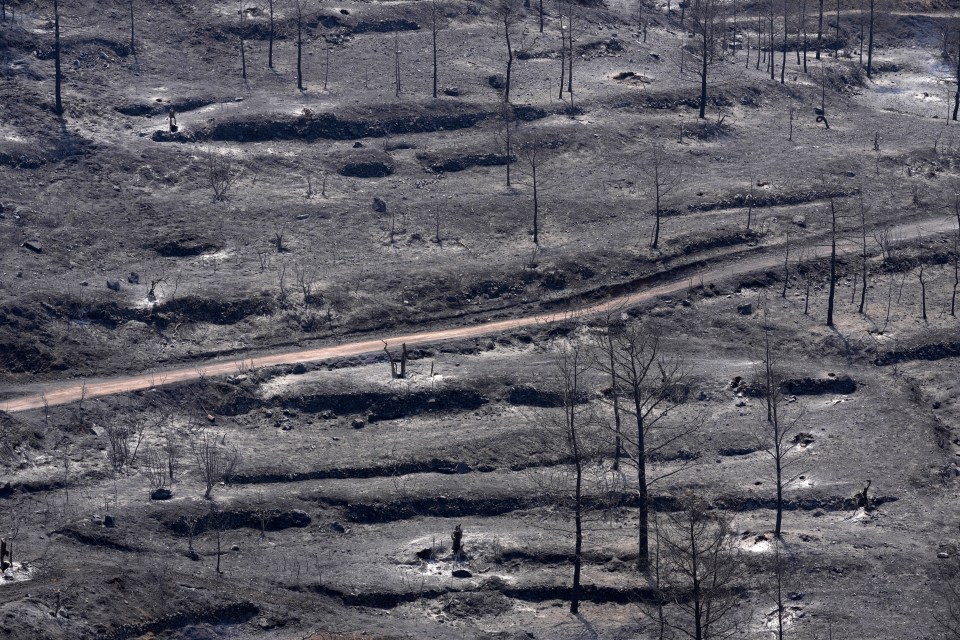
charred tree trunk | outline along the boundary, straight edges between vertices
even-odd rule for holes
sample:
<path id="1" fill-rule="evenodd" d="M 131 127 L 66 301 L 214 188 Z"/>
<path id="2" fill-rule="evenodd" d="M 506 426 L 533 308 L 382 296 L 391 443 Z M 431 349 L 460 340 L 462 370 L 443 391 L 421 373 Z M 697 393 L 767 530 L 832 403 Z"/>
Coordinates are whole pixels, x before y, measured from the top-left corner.
<path id="1" fill-rule="evenodd" d="M 269 0 L 268 4 L 269 16 L 268 54 L 268 68 L 273 70 L 273 48 L 275 32 L 274 13 L 274 0 Z"/>
<path id="2" fill-rule="evenodd" d="M 833 315 L 834 317 L 834 307 L 836 280 L 836 226 L 837 218 L 835 204 L 833 198 L 830 199 L 831 215 L 831 246 L 830 269 L 830 274 L 828 306 L 826 325 L 830 327 L 834 326 Z"/>
<path id="3" fill-rule="evenodd" d="M 817 60 L 821 59 L 821 53 L 823 42 L 823 29 L 824 7 L 824 0 L 819 0 L 819 12 L 817 38 L 816 51 L 815 57 Z"/>
<path id="4" fill-rule="evenodd" d="M 54 48 L 55 66 L 55 113 L 59 116 L 63 116 L 62 95 L 61 49 L 60 34 L 60 25 L 59 0 L 54 0 L 54 30 L 55 44 Z"/>

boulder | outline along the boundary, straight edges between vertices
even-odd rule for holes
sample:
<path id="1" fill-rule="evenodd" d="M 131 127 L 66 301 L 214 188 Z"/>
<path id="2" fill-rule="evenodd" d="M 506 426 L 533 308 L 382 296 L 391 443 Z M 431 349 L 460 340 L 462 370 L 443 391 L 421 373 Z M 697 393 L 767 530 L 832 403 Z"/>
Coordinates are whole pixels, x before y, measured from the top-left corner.
<path id="1" fill-rule="evenodd" d="M 151 500 L 167 500 L 171 499 L 173 494 L 171 490 L 167 488 L 161 487 L 151 492 L 150 497 Z"/>
<path id="2" fill-rule="evenodd" d="M 374 197 L 372 205 L 373 210 L 378 213 L 386 213 L 387 209 L 387 205 L 385 201 L 378 197 Z"/>
<path id="3" fill-rule="evenodd" d="M 42 252 L 42 245 L 40 241 L 34 240 L 24 241 L 20 246 L 38 254 Z"/>
<path id="4" fill-rule="evenodd" d="M 752 303 L 745 303 L 747 304 L 738 305 L 737 312 L 741 315 L 751 315 L 753 311 L 752 307 Z"/>

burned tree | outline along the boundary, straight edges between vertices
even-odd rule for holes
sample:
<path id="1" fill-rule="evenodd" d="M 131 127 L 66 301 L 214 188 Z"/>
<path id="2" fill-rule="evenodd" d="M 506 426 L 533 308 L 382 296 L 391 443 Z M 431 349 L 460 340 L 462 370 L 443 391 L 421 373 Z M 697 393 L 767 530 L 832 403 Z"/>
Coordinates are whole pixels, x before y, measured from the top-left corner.
<path id="1" fill-rule="evenodd" d="M 504 102 L 510 102 L 510 95 L 512 71 L 514 60 L 514 52 L 511 37 L 511 33 L 513 29 L 522 17 L 521 13 L 520 0 L 499 0 L 496 6 L 496 12 L 498 23 L 503 29 L 507 54 L 507 58 L 504 91 Z"/>
<path id="2" fill-rule="evenodd" d="M 665 199 L 671 195 L 679 186 L 682 180 L 682 168 L 669 157 L 663 145 L 656 143 L 646 154 L 640 166 L 648 187 L 648 194 L 654 197 L 654 226 L 651 235 L 650 248 L 658 249 L 661 230 L 661 222 Z"/>
<path id="3" fill-rule="evenodd" d="M 242 458 L 240 451 L 236 446 L 226 447 L 226 436 L 218 436 L 207 430 L 202 430 L 191 443 L 191 448 L 198 471 L 205 487 L 204 498 L 209 499 L 213 487 L 220 482 L 229 480 Z"/>
<path id="4" fill-rule="evenodd" d="M 527 173 L 532 191 L 532 234 L 534 245 L 539 247 L 540 211 L 540 180 L 538 173 L 545 151 L 546 147 L 539 139 L 535 131 L 530 131 L 525 134 L 518 145 L 519 154 Z"/>
<path id="5" fill-rule="evenodd" d="M 792 470 L 798 462 L 796 458 L 791 459 L 790 454 L 803 442 L 797 431 L 801 414 L 789 420 L 785 414 L 785 405 L 782 389 L 783 380 L 774 363 L 774 352 L 771 347 L 770 330 L 765 311 L 764 316 L 764 349 L 762 363 L 763 369 L 759 377 L 763 379 L 766 410 L 766 418 L 759 429 L 758 440 L 759 450 L 766 454 L 773 464 L 776 493 L 775 502 L 775 518 L 774 537 L 781 538 L 784 500 L 783 495 L 785 489 L 800 476 Z"/>
<path id="6" fill-rule="evenodd" d="M 433 69 L 432 84 L 432 98 L 438 98 L 438 35 L 447 26 L 447 22 L 444 13 L 445 8 L 442 0 L 431 0 L 430 13 L 430 23 L 432 54 L 432 65 Z"/>
<path id="7" fill-rule="evenodd" d="M 687 398 L 686 371 L 682 360 L 667 354 L 659 332 L 650 327 L 636 325 L 624 329 L 614 337 L 613 357 L 597 357 L 599 369 L 616 380 L 615 391 L 623 395 L 620 407 L 626 419 L 634 422 L 635 430 L 622 430 L 623 453 L 636 470 L 638 501 L 638 569 L 645 570 L 649 567 L 650 487 L 659 480 L 680 472 L 688 466 L 689 460 L 681 460 L 675 468 L 654 473 L 651 465 L 662 457 L 667 448 L 676 445 L 699 427 L 699 420 L 673 422 L 668 419 L 673 411 L 685 403 Z"/>
<path id="8" fill-rule="evenodd" d="M 684 636 L 696 640 L 731 637 L 738 629 L 742 591 L 736 587 L 743 570 L 730 520 L 709 506 L 704 500 L 691 493 L 685 497 L 682 510 L 664 515 L 665 525 L 660 529 L 658 552 L 661 568 L 661 599 L 669 604 L 662 609 L 663 626 Z"/>
<path id="9" fill-rule="evenodd" d="M 305 0 L 294 0 L 294 6 L 296 13 L 297 39 L 297 87 L 299 91 L 304 91 L 302 67 L 303 33 L 304 14 L 305 4 Z"/>
<path id="10" fill-rule="evenodd" d="M 59 0 L 53 0 L 54 18 L 54 52 L 55 74 L 55 113 L 59 116 L 63 116 L 62 93 L 61 49 L 61 34 L 60 21 Z M 955 114 L 954 119 L 957 119 Z"/>
<path id="11" fill-rule="evenodd" d="M 273 70 L 273 49 L 275 33 L 274 4 L 276 0 L 268 0 L 269 27 L 268 36 L 268 68 Z"/>
<path id="12" fill-rule="evenodd" d="M 576 343 L 559 347 L 554 363 L 554 386 L 561 400 L 559 412 L 545 413 L 539 418 L 551 446 L 559 447 L 569 459 L 571 465 L 551 471 L 549 493 L 556 503 L 557 511 L 573 519 L 574 550 L 572 555 L 573 569 L 569 609 L 572 614 L 578 614 L 582 592 L 581 586 L 584 522 L 586 515 L 585 491 L 587 479 L 586 474 L 596 454 L 594 447 L 596 423 L 591 405 L 584 401 L 584 380 L 587 369 L 587 359 L 581 344 Z"/>
<path id="13" fill-rule="evenodd" d="M 725 53 L 719 46 L 720 38 L 718 34 L 722 31 L 720 27 L 722 8 L 721 0 L 692 0 L 690 8 L 691 30 L 695 35 L 693 44 L 688 47 L 687 51 L 694 59 L 694 72 L 699 80 L 700 92 L 699 119 L 705 118 L 708 83 L 710 67 L 724 59 Z"/>

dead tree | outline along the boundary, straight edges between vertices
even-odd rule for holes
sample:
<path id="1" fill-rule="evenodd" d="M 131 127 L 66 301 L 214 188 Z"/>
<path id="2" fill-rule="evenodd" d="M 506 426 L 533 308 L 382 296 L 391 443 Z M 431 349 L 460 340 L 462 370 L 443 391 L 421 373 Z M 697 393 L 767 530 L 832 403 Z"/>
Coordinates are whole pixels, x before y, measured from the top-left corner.
<path id="1" fill-rule="evenodd" d="M 297 37 L 297 87 L 299 91 L 304 91 L 302 67 L 303 33 L 303 24 L 304 18 L 305 0 L 294 0 L 294 5 L 296 13 Z"/>
<path id="2" fill-rule="evenodd" d="M 241 454 L 238 448 L 234 446 L 229 448 L 225 444 L 225 436 L 219 438 L 204 428 L 191 443 L 191 447 L 198 470 L 205 487 L 204 498 L 209 499 L 213 487 L 222 481 L 229 480 L 242 458 Z"/>
<path id="3" fill-rule="evenodd" d="M 552 474 L 551 492 L 560 513 L 573 519 L 573 571 L 569 609 L 572 614 L 578 614 L 582 591 L 581 586 L 582 559 L 584 534 L 586 474 L 595 455 L 594 444 L 596 440 L 594 428 L 596 424 L 591 405 L 583 400 L 587 358 L 581 343 L 559 347 L 553 366 L 555 388 L 561 399 L 559 415 L 554 412 L 542 416 L 541 421 L 551 445 L 560 448 L 570 460 L 570 467 L 556 469 Z"/>
<path id="4" fill-rule="evenodd" d="M 658 331 L 650 327 L 634 326 L 625 329 L 614 337 L 613 359 L 597 357 L 598 367 L 604 374 L 617 377 L 616 390 L 624 395 L 621 410 L 635 422 L 635 432 L 622 431 L 623 453 L 636 469 L 638 500 L 638 567 L 641 571 L 649 568 L 650 487 L 659 480 L 683 471 L 688 466 L 684 463 L 669 471 L 653 473 L 652 464 L 666 448 L 675 445 L 699 427 L 698 420 L 670 422 L 670 414 L 687 400 L 686 371 L 682 360 L 667 355 Z"/>
<path id="5" fill-rule="evenodd" d="M 682 180 L 682 167 L 670 158 L 662 144 L 657 143 L 646 153 L 640 165 L 640 170 L 646 178 L 650 194 L 653 196 L 655 221 L 651 237 L 650 248 L 658 249 L 661 231 L 661 222 L 665 199 L 669 197 L 679 186 Z"/>
<path id="6" fill-rule="evenodd" d="M 498 24 L 502 26 L 507 53 L 507 58 L 504 91 L 504 102 L 510 102 L 510 95 L 512 71 L 514 60 L 514 54 L 511 37 L 511 32 L 522 16 L 521 14 L 519 0 L 499 0 L 496 6 L 496 11 Z"/>
<path id="7" fill-rule="evenodd" d="M 823 32 L 824 10 L 824 0 L 818 0 L 819 10 L 817 41 L 815 57 L 819 61 L 821 58 L 821 52 L 823 45 Z"/>
<path id="8" fill-rule="evenodd" d="M 695 35 L 692 45 L 688 47 L 688 52 L 694 59 L 694 71 L 699 80 L 700 92 L 699 118 L 705 118 L 709 73 L 711 66 L 720 62 L 725 58 L 725 52 L 718 46 L 719 40 L 718 35 L 722 11 L 722 5 L 719 0 L 692 0 L 690 15 L 692 24 L 690 29 Z"/>
<path id="9" fill-rule="evenodd" d="M 275 33 L 274 4 L 275 0 L 268 0 L 269 25 L 268 40 L 268 68 L 273 70 L 273 49 Z"/>
<path id="10" fill-rule="evenodd" d="M 240 20 L 238 33 L 239 37 L 240 48 L 242 68 L 242 77 L 245 81 L 247 78 L 246 66 L 245 49 L 245 41 L 244 37 L 245 27 L 245 2 L 241 2 L 239 12 L 239 20 Z"/>
<path id="11" fill-rule="evenodd" d="M 438 35 L 446 26 L 446 20 L 444 14 L 444 6 L 441 0 L 431 0 L 430 16 L 433 71 L 432 84 L 432 94 L 433 98 L 438 98 Z"/>
<path id="12" fill-rule="evenodd" d="M 532 191 L 532 233 L 534 245 L 539 247 L 540 211 L 540 180 L 537 174 L 546 148 L 540 141 L 535 131 L 529 131 L 518 145 L 520 157 L 527 171 Z"/>
<path id="13" fill-rule="evenodd" d="M 797 432 L 802 412 L 789 421 L 786 416 L 782 388 L 783 379 L 774 363 L 775 353 L 771 347 L 770 330 L 765 311 L 764 316 L 764 346 L 762 379 L 764 380 L 764 390 L 766 405 L 766 417 L 758 435 L 759 450 L 765 453 L 773 462 L 776 493 L 775 504 L 775 522 L 774 535 L 778 540 L 781 536 L 784 502 L 783 493 L 788 486 L 795 482 L 800 474 L 793 471 L 798 459 L 790 459 L 790 454 L 799 446 L 802 441 Z"/>
<path id="14" fill-rule="evenodd" d="M 954 208 L 957 218 L 958 227 L 957 232 L 954 238 L 954 281 L 951 299 L 951 316 L 956 318 L 956 304 L 958 287 L 960 287 L 960 192 L 954 193 Z"/>
<path id="15" fill-rule="evenodd" d="M 233 170 L 233 164 L 230 156 L 225 153 L 219 153 L 212 150 L 206 151 L 207 176 L 209 185 L 213 193 L 213 198 L 215 202 L 221 202 L 226 200 L 236 178 L 236 174 Z"/>
<path id="16" fill-rule="evenodd" d="M 831 195 L 829 199 L 831 218 L 831 237 L 830 272 L 827 317 L 826 324 L 829 328 L 834 326 L 834 307 L 836 284 L 836 268 L 837 246 L 837 212 L 834 197 Z"/>
<path id="17" fill-rule="evenodd" d="M 865 205 L 863 195 L 863 189 L 861 188 L 858 198 L 859 206 L 861 229 L 861 294 L 858 313 L 863 314 L 866 312 L 866 300 L 868 285 L 868 258 L 867 247 L 866 224 L 866 214 L 869 208 Z"/>
<path id="18" fill-rule="evenodd" d="M 53 0 L 54 16 L 54 52 L 55 74 L 55 112 L 58 116 L 62 116 L 64 112 L 62 102 L 62 82 L 61 59 L 60 23 L 59 0 Z"/>
<path id="19" fill-rule="evenodd" d="M 400 360 L 394 359 L 388 349 L 388 343 L 383 340 L 384 348 L 390 366 L 392 379 L 402 379 L 406 378 L 406 371 L 408 355 L 406 344 L 402 342 L 402 348 Z"/>
<path id="20" fill-rule="evenodd" d="M 132 55 L 136 55 L 135 38 L 135 21 L 134 0 L 128 0 L 130 23 L 130 52 Z"/>
<path id="21" fill-rule="evenodd" d="M 665 626 L 690 639 L 726 638 L 732 636 L 740 622 L 742 590 L 737 588 L 743 569 L 730 521 L 693 493 L 685 497 L 683 510 L 664 515 L 665 524 L 660 533 L 660 545 L 658 549 L 663 567 L 662 590 L 671 602 L 664 609 L 663 617 Z"/>

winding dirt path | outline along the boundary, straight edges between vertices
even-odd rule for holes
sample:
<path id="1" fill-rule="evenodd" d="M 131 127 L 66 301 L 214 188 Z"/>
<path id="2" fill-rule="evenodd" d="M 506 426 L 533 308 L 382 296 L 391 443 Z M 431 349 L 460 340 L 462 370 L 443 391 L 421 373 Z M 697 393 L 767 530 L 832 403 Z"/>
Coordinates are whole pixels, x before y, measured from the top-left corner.
<path id="1" fill-rule="evenodd" d="M 389 345 L 405 344 L 412 346 L 483 336 L 512 330 L 607 313 L 687 289 L 690 278 L 678 278 L 657 286 L 577 309 L 556 313 L 546 313 L 468 326 L 388 336 L 324 347 L 261 355 L 253 354 L 247 357 L 227 360 L 211 360 L 191 366 L 159 370 L 142 374 L 46 385 L 41 391 L 11 399 L 1 404 L 5 412 L 16 412 L 75 402 L 84 399 L 129 392 L 211 376 L 227 375 L 251 368 L 320 361 L 382 351 L 384 339 Z M 732 277 L 781 266 L 782 256 L 766 254 L 748 258 L 741 258 L 703 271 L 704 280 L 721 281 Z M 957 226 L 956 218 L 943 216 L 895 226 L 892 231 L 905 239 L 953 231 Z M 809 247 L 808 259 L 830 256 L 830 247 L 825 245 Z M 847 242 L 838 248 L 839 255 L 859 252 L 857 243 Z"/>

